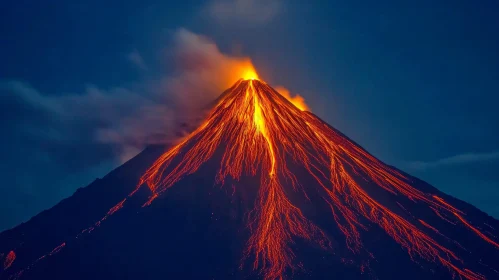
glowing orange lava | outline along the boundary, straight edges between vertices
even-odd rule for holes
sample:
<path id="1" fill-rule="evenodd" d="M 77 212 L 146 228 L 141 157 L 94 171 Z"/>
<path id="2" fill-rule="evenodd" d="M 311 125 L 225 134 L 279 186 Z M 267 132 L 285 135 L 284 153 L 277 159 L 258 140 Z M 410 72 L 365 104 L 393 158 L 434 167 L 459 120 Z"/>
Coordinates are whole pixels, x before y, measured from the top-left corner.
<path id="1" fill-rule="evenodd" d="M 63 242 L 63 243 L 57 246 L 51 251 L 48 253 L 44 255 L 43 255 L 34 261 L 33 263 L 21 270 L 16 273 L 10 278 L 8 279 L 13 279 L 13 280 L 21 278 L 22 275 L 27 271 L 31 269 L 39 262 L 43 260 L 48 257 L 53 256 L 53 255 L 58 253 L 59 252 L 66 246 L 66 242 Z M 14 258 L 15 260 L 15 256 L 14 254 Z"/>
<path id="2" fill-rule="evenodd" d="M 352 174 L 356 174 L 375 183 L 379 187 L 392 194 L 403 196 L 414 202 L 427 204 L 440 216 L 450 218 L 449 214 L 453 214 L 481 238 L 497 247 L 495 242 L 461 218 L 462 212 L 449 204 L 439 197 L 425 193 L 411 186 L 403 175 L 378 160 L 311 114 L 302 111 L 262 81 L 249 79 L 238 81 L 229 94 L 224 96 L 202 125 L 182 142 L 161 156 L 143 176 L 140 183 L 147 183 L 153 194 L 147 205 L 185 176 L 193 173 L 219 149 L 223 149 L 223 157 L 215 182 L 222 184 L 229 177 L 239 180 L 243 174 L 256 175 L 261 173 L 259 193 L 250 225 L 252 233 L 248 243 L 246 254 L 255 256 L 254 268 L 262 271 L 265 279 L 282 279 L 285 271 L 296 266 L 293 262 L 294 254 L 289 245 L 297 238 L 317 242 L 326 249 L 328 243 L 323 231 L 306 218 L 298 207 L 291 202 L 284 191 L 283 184 L 291 184 L 294 189 L 302 188 L 288 166 L 287 158 L 292 158 L 293 163 L 304 167 L 324 192 L 323 200 L 328 203 L 335 221 L 345 237 L 345 242 L 352 252 L 359 252 L 363 246 L 359 231 L 367 229 L 360 218 L 364 218 L 382 228 L 391 238 L 402 246 L 413 259 L 417 257 L 431 262 L 438 261 L 455 274 L 468 279 L 480 279 L 484 277 L 461 267 L 460 259 L 449 249 L 438 243 L 417 225 L 418 220 L 410 221 L 394 212 L 368 194 Z M 419 219 L 426 229 L 437 232 L 436 228 Z M 171 165 L 175 158 L 176 166 Z"/>
<path id="3" fill-rule="evenodd" d="M 252 65 L 251 66 L 247 66 L 247 68 L 243 71 L 242 78 L 245 80 L 258 80 L 258 73 L 257 75 L 256 71 Z"/>
<path id="4" fill-rule="evenodd" d="M 435 240 L 432 236 L 440 236 L 462 248 L 457 241 L 450 240 L 441 233 L 438 227 L 411 215 L 396 211 L 384 201 L 380 201 L 370 195 L 363 185 L 366 181 L 382 192 L 413 204 L 427 206 L 434 217 L 452 225 L 463 225 L 485 242 L 499 249 L 499 244 L 489 233 L 481 231 L 478 226 L 462 217 L 466 214 L 435 194 L 427 193 L 413 187 L 409 179 L 395 169 L 381 162 L 346 137 L 312 114 L 296 106 L 286 93 L 281 94 L 259 79 L 253 67 L 242 69 L 242 78 L 221 97 L 202 125 L 179 143 L 158 158 L 142 177 L 136 189 L 116 205 L 99 221 L 81 233 L 90 232 L 102 222 L 125 206 L 128 198 L 132 196 L 146 183 L 152 194 L 144 206 L 150 205 L 158 197 L 185 177 L 196 172 L 200 167 L 216 154 L 221 154 L 220 164 L 214 179 L 216 184 L 223 186 L 227 179 L 237 183 L 242 176 L 256 176 L 259 180 L 258 196 L 250 215 L 249 225 L 250 233 L 243 259 L 253 258 L 253 270 L 258 270 L 266 280 L 281 279 L 298 267 L 291 245 L 298 239 L 317 244 L 325 250 L 333 250 L 325 231 L 309 220 L 299 207 L 292 202 L 285 190 L 291 188 L 309 198 L 308 192 L 314 189 L 328 208 L 331 219 L 344 237 L 345 246 L 355 255 L 364 252 L 373 257 L 364 247 L 361 234 L 372 226 L 381 229 L 405 250 L 412 260 L 438 263 L 449 270 L 452 276 L 469 279 L 485 279 L 482 275 L 469 270 L 455 252 Z M 312 188 L 303 187 L 290 166 L 303 168 L 307 175 L 313 179 Z M 65 247 L 64 242 L 47 255 L 52 255 Z M 396 204 L 407 213 L 407 208 L 396 200 Z M 363 272 L 367 267 L 362 263 L 359 267 Z"/>
<path id="5" fill-rule="evenodd" d="M 299 109 L 303 111 L 310 111 L 310 110 L 303 97 L 299 95 L 292 96 L 289 91 L 285 88 L 281 86 L 275 87 L 275 89 L 278 92 L 289 101 Z"/>
<path id="6" fill-rule="evenodd" d="M 3 263 L 3 269 L 5 270 L 9 268 L 15 260 L 16 259 L 16 255 L 14 251 L 10 251 L 6 256 Z"/>

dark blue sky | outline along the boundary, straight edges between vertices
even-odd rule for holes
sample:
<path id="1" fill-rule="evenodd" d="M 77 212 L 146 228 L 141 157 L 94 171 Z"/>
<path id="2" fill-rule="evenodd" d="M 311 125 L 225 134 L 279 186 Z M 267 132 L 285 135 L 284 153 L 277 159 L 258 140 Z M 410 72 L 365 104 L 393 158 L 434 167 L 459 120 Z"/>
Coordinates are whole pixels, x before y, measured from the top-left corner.
<path id="1" fill-rule="evenodd" d="M 409 3 L 398 1 L 281 1 L 245 0 L 175 1 L 86 1 L 82 3 L 54 0 L 37 3 L 21 0 L 3 3 L 0 12 L 0 123 L 2 134 L 1 145 L 0 230 L 13 226 L 55 203 L 120 164 L 121 146 L 118 153 L 115 142 L 103 141 L 100 132 L 126 131 L 119 120 L 131 121 L 126 112 L 138 110 L 131 105 L 156 101 L 158 90 L 151 90 L 152 84 L 178 72 L 171 57 L 179 30 L 207 36 L 226 54 L 247 56 L 252 59 L 262 78 L 273 85 L 281 85 L 305 97 L 313 112 L 343 132 L 381 159 L 429 182 L 445 192 L 472 203 L 495 217 L 499 217 L 499 57 L 499 2 L 494 0 L 474 1 L 420 1 Z M 132 139 L 136 149 L 143 141 Z"/>

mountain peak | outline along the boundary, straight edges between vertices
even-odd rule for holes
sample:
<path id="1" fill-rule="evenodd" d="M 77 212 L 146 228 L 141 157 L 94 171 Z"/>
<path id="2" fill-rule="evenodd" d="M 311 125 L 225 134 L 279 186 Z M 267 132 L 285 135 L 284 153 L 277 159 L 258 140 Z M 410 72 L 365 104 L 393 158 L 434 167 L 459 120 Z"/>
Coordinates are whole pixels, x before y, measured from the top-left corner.
<path id="1" fill-rule="evenodd" d="M 383 278 L 400 278 L 400 274 L 410 272 L 409 278 L 424 278 L 459 277 L 469 279 L 497 277 L 499 250 L 496 229 L 499 223 L 473 207 L 444 194 L 432 187 L 380 161 L 342 134 L 314 115 L 303 111 L 263 81 L 250 78 L 240 80 L 220 97 L 204 122 L 181 142 L 168 149 L 153 161 L 136 161 L 142 172 L 135 189 L 115 201 L 98 221 L 76 234 L 73 245 L 66 238 L 53 241 L 55 247 L 47 256 L 55 257 L 61 252 L 73 252 L 83 238 L 99 254 L 102 244 L 86 235 L 95 233 L 113 244 L 118 235 L 128 247 L 154 235 L 158 248 L 136 248 L 133 254 L 153 262 L 166 258 L 170 251 L 185 252 L 185 247 L 202 252 L 220 260 L 219 266 L 203 266 L 207 271 L 188 272 L 199 278 L 234 278 L 235 270 L 243 278 L 284 279 L 296 273 L 322 279 L 326 273 L 337 274 L 340 268 L 345 278 L 363 278 L 365 273 Z M 184 260 L 172 256 L 168 268 L 172 274 L 180 266 L 193 263 L 191 253 Z M 66 271 L 67 278 L 74 278 L 74 268 Z M 148 264 L 142 264 L 140 271 L 150 271 Z M 22 262 L 23 254 L 19 253 L 14 264 Z M 16 250 L 15 246 L 0 246 L 6 250 Z M 201 255 L 198 264 L 207 261 Z M 394 261 L 399 262 L 401 267 L 393 267 Z M 124 183 L 117 178 L 115 184 Z"/>
<path id="2" fill-rule="evenodd" d="M 291 193 L 300 193 L 306 201 L 313 195 L 318 195 L 316 203 L 326 203 L 331 208 L 329 213 L 344 236 L 347 247 L 354 252 L 365 252 L 361 232 L 370 224 L 378 225 L 395 242 L 401 245 L 411 257 L 419 257 L 426 261 L 435 261 L 459 276 L 478 279 L 480 275 L 457 265 L 462 261 L 451 250 L 434 240 L 421 226 L 434 227 L 423 220 L 408 216 L 404 211 L 406 203 L 423 204 L 443 219 L 460 222 L 492 246 L 499 248 L 498 244 L 465 221 L 464 212 L 454 207 L 435 194 L 424 192 L 412 186 L 409 178 L 378 160 L 311 114 L 305 114 L 265 83 L 258 80 L 243 80 L 234 86 L 231 93 L 222 98 L 204 123 L 186 139 L 161 157 L 144 175 L 140 181 L 148 185 L 153 194 L 147 205 L 185 177 L 196 172 L 204 163 L 214 159 L 219 166 L 214 182 L 223 186 L 227 179 L 239 181 L 243 176 L 257 176 L 260 182 L 257 198 L 249 224 L 253 230 L 247 245 L 247 253 L 255 258 L 254 267 L 262 268 L 266 279 L 282 278 L 287 269 L 295 267 L 291 245 L 296 238 L 307 240 L 323 247 L 328 247 L 327 233 L 305 215 L 302 209 L 294 203 Z M 373 196 L 362 183 L 364 179 L 377 187 Z M 393 202 L 388 203 L 378 200 L 376 196 L 393 196 Z M 303 173 L 301 177 L 296 175 L 296 169 Z M 399 203 L 400 207 L 393 208 L 392 203 Z"/>

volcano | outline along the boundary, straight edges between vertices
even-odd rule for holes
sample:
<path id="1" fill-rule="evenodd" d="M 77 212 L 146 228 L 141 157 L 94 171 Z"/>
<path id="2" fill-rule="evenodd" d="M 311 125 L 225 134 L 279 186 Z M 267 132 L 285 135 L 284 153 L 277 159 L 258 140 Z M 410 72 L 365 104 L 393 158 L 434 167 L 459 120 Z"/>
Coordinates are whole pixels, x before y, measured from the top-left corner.
<path id="1" fill-rule="evenodd" d="M 167 146 L 151 146 L 122 166 L 27 222 L 0 234 L 0 278 L 5 279 L 267 279 L 499 279 L 499 242 L 496 236 L 499 222 L 471 205 L 443 193 L 428 184 L 378 160 L 354 142 L 310 112 L 302 110 L 263 81 L 256 79 L 241 79 L 218 98 L 203 123 L 180 143 Z"/>

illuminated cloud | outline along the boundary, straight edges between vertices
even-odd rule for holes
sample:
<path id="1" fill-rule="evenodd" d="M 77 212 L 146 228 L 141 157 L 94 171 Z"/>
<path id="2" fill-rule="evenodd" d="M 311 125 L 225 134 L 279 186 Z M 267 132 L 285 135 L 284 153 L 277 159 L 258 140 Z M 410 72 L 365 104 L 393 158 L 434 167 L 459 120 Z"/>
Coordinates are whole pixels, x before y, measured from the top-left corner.
<path id="1" fill-rule="evenodd" d="M 173 33 L 173 45 L 168 50 L 173 60 L 167 62 L 174 65 L 174 75 L 159 74 L 160 78 L 155 80 L 145 80 L 132 87 L 117 87 L 105 89 L 89 85 L 84 92 L 62 94 L 42 93 L 28 84 L 20 81 L 6 81 L 0 84 L 0 100 L 4 105 L 11 101 L 19 106 L 18 117 L 20 121 L 30 124 L 35 124 L 43 120 L 41 124 L 29 125 L 30 134 L 39 141 L 48 142 L 47 137 L 56 143 L 55 138 L 61 138 L 61 149 L 54 149 L 52 157 L 64 159 L 71 155 L 76 158 L 86 159 L 88 154 L 95 154 L 96 159 L 87 159 L 95 164 L 105 156 L 113 156 L 125 162 L 149 144 L 161 144 L 173 142 L 193 129 L 203 117 L 208 105 L 217 98 L 219 94 L 241 78 L 248 69 L 255 71 L 250 59 L 246 57 L 237 57 L 222 53 L 214 42 L 207 38 L 184 29 L 179 29 Z M 147 69 L 145 61 L 138 52 L 134 51 L 127 58 L 140 69 Z M 104 148 L 111 149 L 110 153 L 98 153 L 91 151 Z M 73 154 L 73 150 L 81 151 L 81 155 Z"/>
<path id="2" fill-rule="evenodd" d="M 301 96 L 297 94 L 293 96 L 291 95 L 290 91 L 286 88 L 282 86 L 278 86 L 274 89 L 278 92 L 283 96 L 289 101 L 301 110 L 304 111 L 310 111 L 310 109 L 306 103 L 304 98 Z"/>

